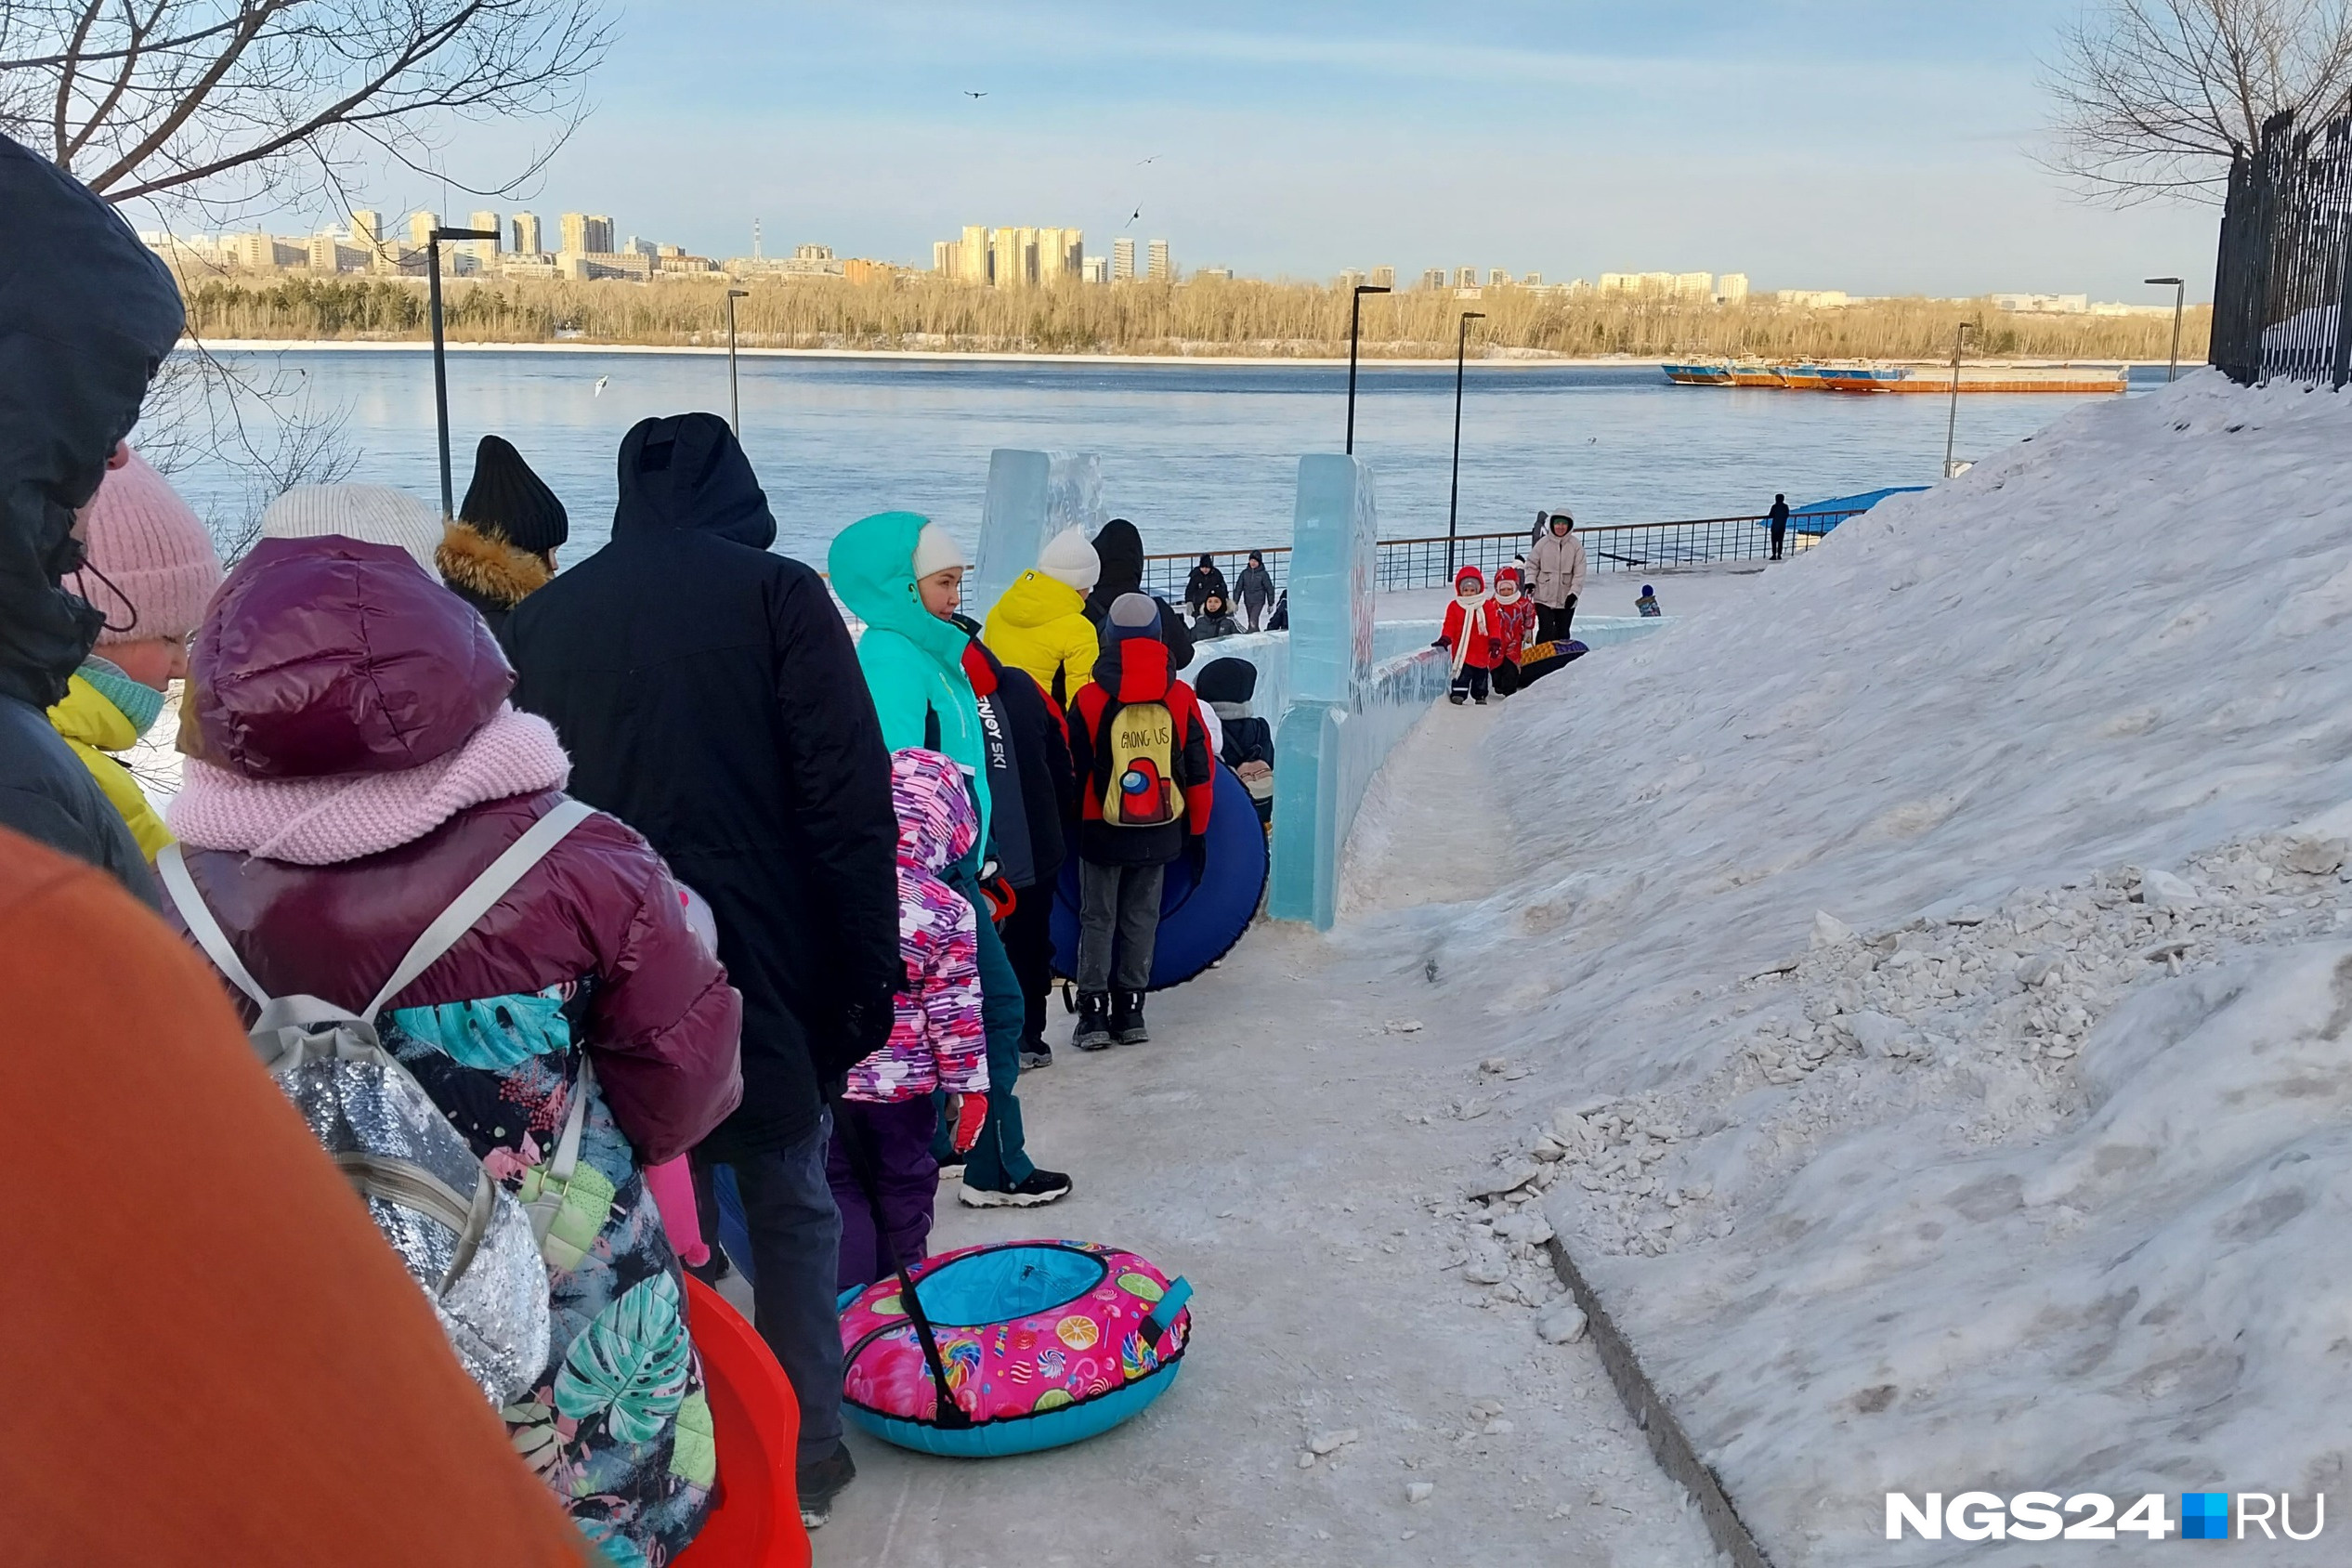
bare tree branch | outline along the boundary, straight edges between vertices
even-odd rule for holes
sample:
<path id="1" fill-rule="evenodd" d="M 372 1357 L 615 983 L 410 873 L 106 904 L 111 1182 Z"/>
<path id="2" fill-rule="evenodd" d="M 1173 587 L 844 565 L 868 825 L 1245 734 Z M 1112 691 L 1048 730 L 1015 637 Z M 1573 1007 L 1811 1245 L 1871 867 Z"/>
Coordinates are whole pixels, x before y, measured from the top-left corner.
<path id="1" fill-rule="evenodd" d="M 2100 0 L 2097 7 L 2063 33 L 2058 58 L 2045 68 L 2046 84 L 2057 104 L 2057 150 L 2047 162 L 2095 198 L 2124 205 L 2160 197 L 2218 201 L 2233 152 L 2258 147 L 2266 120 L 2290 110 L 2299 123 L 2313 124 L 2339 111 L 2352 93 L 2352 0 Z"/>
<path id="2" fill-rule="evenodd" d="M 117 203 L 143 198 L 218 213 L 256 205 L 293 206 L 334 191 L 381 157 L 479 194 L 506 193 L 531 177 L 580 122 L 585 77 L 607 50 L 610 33 L 595 0 L 0 0 L 0 131 L 47 141 L 58 163 Z M 524 120 L 541 128 L 540 145 L 521 158 L 522 171 L 454 176 L 442 157 L 453 122 Z"/>

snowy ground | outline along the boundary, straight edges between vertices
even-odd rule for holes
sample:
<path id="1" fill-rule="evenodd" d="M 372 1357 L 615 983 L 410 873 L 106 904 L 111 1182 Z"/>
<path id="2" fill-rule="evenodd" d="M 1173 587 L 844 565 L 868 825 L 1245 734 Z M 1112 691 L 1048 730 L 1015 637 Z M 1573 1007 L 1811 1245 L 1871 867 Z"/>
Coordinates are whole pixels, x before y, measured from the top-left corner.
<path id="1" fill-rule="evenodd" d="M 1586 1341 L 1547 1345 L 1531 1331 L 1535 1313 L 1462 1278 L 1453 1174 L 1481 1167 L 1496 1133 L 1495 1075 L 1482 1074 L 1469 1032 L 1447 1027 L 1422 965 L 1369 960 L 1299 928 L 1261 928 L 1209 976 L 1154 1000 L 1154 1043 L 1084 1056 L 1059 1043 L 1053 1067 L 1022 1078 L 1031 1152 L 1076 1177 L 1076 1195 L 1051 1211 L 975 1213 L 943 1200 L 938 1246 L 1044 1234 L 1117 1239 L 1193 1279 L 1197 1328 L 1182 1382 L 1142 1418 L 1092 1443 L 1042 1456 L 972 1464 L 924 1458 L 853 1437 L 862 1474 L 816 1540 L 819 1566 L 889 1563 L 934 1568 L 1042 1568 L 1053 1564 L 1342 1568 L 1465 1563 L 1556 1568 L 1698 1568 L 1717 1561 L 1701 1525 L 1651 1459 Z M 1409 745 L 1402 767 L 1453 762 Z M 1327 1456 L 1301 1462 L 1314 1440 L 1346 1435 Z"/>
<path id="2" fill-rule="evenodd" d="M 1384 778 L 1365 818 L 1431 868 L 1486 848 L 1503 887 L 1487 898 L 1388 910 L 1355 880 L 1362 960 L 1438 965 L 1429 1012 L 1475 1023 L 1507 1074 L 1491 1184 L 1515 1194 L 1457 1208 L 1457 1239 L 1515 1295 L 1541 1277 L 1526 1238 L 1556 1223 L 1777 1564 L 2040 1563 L 2045 1547 L 1885 1542 L 1883 1492 L 2290 1490 L 2302 1497 L 2344 1483 L 2341 1411 L 2352 1391 L 2352 1268 L 2341 1244 L 2352 1186 L 2352 895 L 2340 871 L 2352 816 L 2352 408 L 2330 394 L 2238 391 L 2203 373 L 2160 396 L 2092 406 L 1931 494 L 1896 499 L 1672 631 L 1572 669 L 1510 703 L 1481 741 L 1473 714 L 1440 712 L 1457 777 L 1483 772 L 1511 808 L 1508 839 Z M 2284 1541 L 2235 1554 L 2255 1562 L 2317 1560 Z"/>

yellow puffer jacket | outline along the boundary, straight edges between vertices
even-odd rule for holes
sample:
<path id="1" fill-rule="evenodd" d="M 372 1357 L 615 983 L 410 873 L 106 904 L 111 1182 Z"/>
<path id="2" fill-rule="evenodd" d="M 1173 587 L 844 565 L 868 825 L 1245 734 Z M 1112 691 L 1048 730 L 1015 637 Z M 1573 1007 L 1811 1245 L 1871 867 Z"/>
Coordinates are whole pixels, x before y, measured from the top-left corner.
<path id="1" fill-rule="evenodd" d="M 53 725 L 86 767 L 127 825 L 139 848 L 150 860 L 174 839 L 129 770 L 109 752 L 129 750 L 139 738 L 130 719 L 86 680 L 77 673 L 70 679 L 68 695 L 47 712 Z"/>
<path id="2" fill-rule="evenodd" d="M 985 620 L 982 641 L 1001 661 L 1026 671 L 1049 695 L 1064 705 L 1090 680 L 1099 650 L 1098 630 L 1084 615 L 1085 595 L 1034 568 L 1026 571 L 1008 589 Z"/>

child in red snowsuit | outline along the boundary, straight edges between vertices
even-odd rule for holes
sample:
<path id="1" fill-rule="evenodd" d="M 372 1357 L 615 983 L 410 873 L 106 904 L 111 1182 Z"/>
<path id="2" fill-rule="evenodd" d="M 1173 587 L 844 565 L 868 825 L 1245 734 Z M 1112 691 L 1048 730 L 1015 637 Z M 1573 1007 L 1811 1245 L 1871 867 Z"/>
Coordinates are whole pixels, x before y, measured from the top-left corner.
<path id="1" fill-rule="evenodd" d="M 1523 592 L 1522 575 L 1516 567 L 1505 566 L 1496 572 L 1493 609 L 1500 641 L 1500 658 L 1493 673 L 1493 685 L 1497 695 L 1508 697 L 1519 687 L 1521 653 L 1534 638 L 1537 622 L 1536 610 L 1532 597 Z"/>
<path id="2" fill-rule="evenodd" d="M 1493 600 L 1486 595 L 1483 576 L 1475 566 L 1464 566 L 1455 577 L 1456 598 L 1448 607 L 1440 635 L 1433 646 L 1448 649 L 1454 665 L 1449 701 L 1457 706 L 1470 699 L 1483 706 L 1487 700 L 1491 673 L 1502 658 L 1502 639 Z"/>

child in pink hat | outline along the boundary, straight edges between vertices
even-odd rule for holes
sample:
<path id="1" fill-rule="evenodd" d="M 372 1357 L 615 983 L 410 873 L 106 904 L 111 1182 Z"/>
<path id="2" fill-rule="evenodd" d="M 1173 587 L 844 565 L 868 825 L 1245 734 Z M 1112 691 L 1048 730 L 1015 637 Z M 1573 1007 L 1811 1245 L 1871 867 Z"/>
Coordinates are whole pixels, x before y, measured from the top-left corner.
<path id="1" fill-rule="evenodd" d="M 118 446 L 97 494 L 80 515 L 86 565 L 62 582 L 106 617 L 96 650 L 70 680 L 68 695 L 47 712 L 52 724 L 93 775 L 150 859 L 173 839 L 119 754 L 131 749 L 161 715 L 169 682 L 186 675 L 188 642 L 224 575 L 210 533 L 163 477 L 125 446 Z"/>

